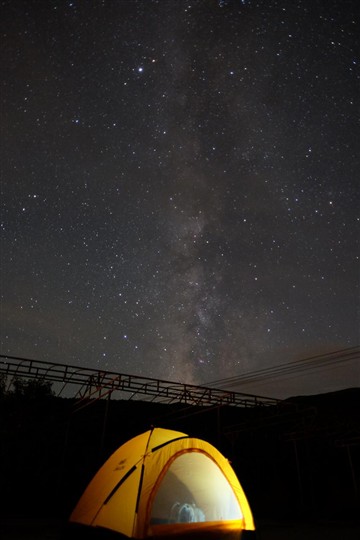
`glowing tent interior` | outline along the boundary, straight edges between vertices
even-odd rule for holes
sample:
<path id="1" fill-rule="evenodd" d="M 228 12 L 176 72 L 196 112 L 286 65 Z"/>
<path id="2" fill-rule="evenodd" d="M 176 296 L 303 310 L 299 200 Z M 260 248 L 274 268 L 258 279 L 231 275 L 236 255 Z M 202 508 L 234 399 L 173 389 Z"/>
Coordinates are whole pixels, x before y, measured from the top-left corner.
<path id="1" fill-rule="evenodd" d="M 69 522 L 115 531 L 126 538 L 162 538 L 166 537 L 183 538 L 239 538 L 241 531 L 255 531 L 253 518 L 247 499 L 234 471 L 226 458 L 210 444 L 200 439 L 192 438 L 180 432 L 156 428 L 130 440 L 119 448 L 105 463 L 96 474 L 86 489 L 72 513 Z"/>

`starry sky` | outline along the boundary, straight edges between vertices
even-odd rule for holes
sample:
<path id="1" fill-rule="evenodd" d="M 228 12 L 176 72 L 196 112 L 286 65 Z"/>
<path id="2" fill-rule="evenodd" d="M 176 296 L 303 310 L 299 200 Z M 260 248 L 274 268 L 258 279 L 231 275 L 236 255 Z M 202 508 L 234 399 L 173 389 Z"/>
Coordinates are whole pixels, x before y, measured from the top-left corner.
<path id="1" fill-rule="evenodd" d="M 359 2 L 355 0 L 1 0 L 1 353 L 183 382 L 202 384 L 357 345 L 359 341 L 359 94 Z M 301 376 L 297 389 L 286 377 L 261 386 L 263 396 L 360 385 L 359 359 L 318 373 L 315 383 Z"/>

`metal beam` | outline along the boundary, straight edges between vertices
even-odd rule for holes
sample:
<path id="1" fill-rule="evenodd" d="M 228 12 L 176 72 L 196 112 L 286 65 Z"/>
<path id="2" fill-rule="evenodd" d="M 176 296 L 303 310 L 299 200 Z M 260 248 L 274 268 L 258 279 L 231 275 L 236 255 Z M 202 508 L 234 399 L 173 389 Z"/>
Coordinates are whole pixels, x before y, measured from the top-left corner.
<path id="1" fill-rule="evenodd" d="M 5 355 L 0 355 L 0 372 L 13 380 L 17 378 L 34 379 L 62 384 L 59 396 L 67 386 L 77 386 L 76 396 L 82 399 L 101 399 L 111 394 L 131 393 L 130 399 L 150 399 L 154 401 L 165 403 L 185 403 L 191 405 L 205 406 L 212 405 L 223 405 L 239 407 L 262 407 L 278 405 L 283 401 L 271 398 L 207 387 L 131 375 L 64 364 L 51 363 Z"/>

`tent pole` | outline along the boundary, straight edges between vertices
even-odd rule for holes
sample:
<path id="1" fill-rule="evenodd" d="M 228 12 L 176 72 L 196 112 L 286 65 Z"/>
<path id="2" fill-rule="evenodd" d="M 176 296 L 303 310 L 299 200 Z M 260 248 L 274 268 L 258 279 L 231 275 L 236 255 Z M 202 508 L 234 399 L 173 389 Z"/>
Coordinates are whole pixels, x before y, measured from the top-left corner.
<path id="1" fill-rule="evenodd" d="M 220 406 L 221 408 L 220 404 L 217 408 L 217 442 L 219 445 L 221 438 L 221 413 Z"/>
<path id="2" fill-rule="evenodd" d="M 111 392 L 109 392 L 106 401 L 104 416 L 102 432 L 101 436 L 100 447 L 100 458 L 102 459 L 104 451 L 104 447 L 106 431 L 108 416 L 109 408 L 109 404 L 111 396 Z"/>
<path id="3" fill-rule="evenodd" d="M 355 501 L 358 502 L 359 498 L 359 493 L 357 484 L 356 477 L 354 469 L 353 462 L 350 449 L 350 445 L 346 445 L 347 454 L 349 462 L 351 473 L 353 488 L 354 489 Z"/>
<path id="4" fill-rule="evenodd" d="M 300 507 L 301 513 L 303 510 L 304 501 L 303 498 L 303 488 L 301 474 L 297 445 L 295 439 L 293 439 L 293 443 L 295 455 L 297 474 L 298 479 L 299 497 Z"/>

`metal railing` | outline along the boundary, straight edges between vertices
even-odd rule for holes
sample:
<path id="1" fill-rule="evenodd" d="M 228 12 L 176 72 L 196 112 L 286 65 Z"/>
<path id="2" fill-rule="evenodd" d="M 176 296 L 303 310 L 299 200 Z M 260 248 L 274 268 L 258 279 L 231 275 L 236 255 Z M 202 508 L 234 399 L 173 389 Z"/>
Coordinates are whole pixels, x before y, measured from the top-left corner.
<path id="1" fill-rule="evenodd" d="M 138 376 L 63 364 L 51 363 L 5 355 L 0 355 L 0 372 L 6 376 L 10 383 L 17 378 L 33 379 L 61 384 L 57 395 L 61 395 L 64 389 L 69 386 L 77 386 L 77 391 L 73 394 L 80 399 L 101 399 L 112 394 L 131 394 L 129 399 L 142 399 L 165 403 L 182 403 L 201 406 L 216 405 L 221 405 L 241 407 L 262 407 L 278 405 L 283 402 L 277 399 L 208 387 Z"/>

